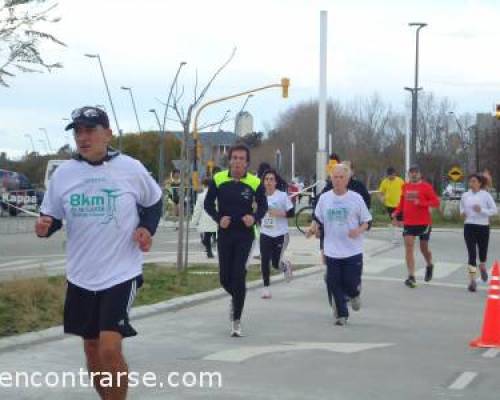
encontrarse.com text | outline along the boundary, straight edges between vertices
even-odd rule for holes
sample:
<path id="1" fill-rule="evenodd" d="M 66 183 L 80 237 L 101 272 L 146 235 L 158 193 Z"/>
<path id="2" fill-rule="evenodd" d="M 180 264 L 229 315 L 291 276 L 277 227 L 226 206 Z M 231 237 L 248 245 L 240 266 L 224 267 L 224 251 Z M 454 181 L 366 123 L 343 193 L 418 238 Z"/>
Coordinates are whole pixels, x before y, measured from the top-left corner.
<path id="1" fill-rule="evenodd" d="M 119 385 L 128 381 L 128 387 L 131 388 L 142 386 L 148 388 L 176 388 L 180 387 L 187 388 L 222 388 L 222 374 L 219 372 L 170 372 L 164 376 L 160 376 L 153 372 L 146 372 L 142 373 L 136 372 L 121 372 L 114 374 L 106 372 L 88 372 L 82 368 L 77 372 L 21 372 L 17 371 L 13 372 L 0 372 L 0 388 L 62 388 L 93 387 L 97 384 L 103 387 L 109 387 Z"/>

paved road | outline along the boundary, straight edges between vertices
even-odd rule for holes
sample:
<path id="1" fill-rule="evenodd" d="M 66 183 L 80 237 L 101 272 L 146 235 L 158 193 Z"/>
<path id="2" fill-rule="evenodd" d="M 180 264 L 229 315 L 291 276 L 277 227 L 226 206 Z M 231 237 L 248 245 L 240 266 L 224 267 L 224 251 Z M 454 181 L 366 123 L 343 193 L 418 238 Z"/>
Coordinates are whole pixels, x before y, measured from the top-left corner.
<path id="1" fill-rule="evenodd" d="M 400 282 L 385 278 L 373 279 L 365 276 L 362 311 L 352 314 L 347 327 L 335 327 L 325 296 L 321 272 L 291 282 L 273 285 L 273 300 L 260 300 L 258 291 L 249 291 L 244 319 L 244 338 L 238 339 L 228 337 L 227 298 L 138 320 L 133 323 L 140 333 L 138 337 L 127 340 L 125 350 L 131 370 L 140 373 L 153 372 L 164 387 L 149 388 L 142 385 L 130 391 L 130 399 L 265 399 L 330 399 L 353 400 L 376 399 L 466 399 L 497 400 L 499 391 L 500 358 L 497 352 L 468 349 L 467 342 L 478 335 L 485 292 L 471 294 L 460 288 L 425 285 L 416 290 L 406 288 Z M 0 372 L 27 371 L 55 372 L 72 371 L 77 373 L 84 365 L 79 338 L 69 338 L 5 352 L 0 355 Z M 97 398 L 89 388 L 44 388 L 0 388 L 0 398 L 5 399 L 24 399 L 79 400 Z M 170 372 L 193 373 L 197 380 L 201 371 L 221 374 L 223 387 L 203 388 L 169 387 L 167 377 Z"/>

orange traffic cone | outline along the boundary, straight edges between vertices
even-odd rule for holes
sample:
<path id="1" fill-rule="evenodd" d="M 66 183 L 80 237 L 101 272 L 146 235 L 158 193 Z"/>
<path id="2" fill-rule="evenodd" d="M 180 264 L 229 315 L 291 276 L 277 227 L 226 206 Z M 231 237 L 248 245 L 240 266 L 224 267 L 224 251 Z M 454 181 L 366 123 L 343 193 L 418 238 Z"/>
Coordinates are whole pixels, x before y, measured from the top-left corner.
<path id="1" fill-rule="evenodd" d="M 485 312 L 482 332 L 481 336 L 470 342 L 470 347 L 500 347 L 500 263 L 496 260 L 492 270 L 488 293 L 488 297 Z"/>

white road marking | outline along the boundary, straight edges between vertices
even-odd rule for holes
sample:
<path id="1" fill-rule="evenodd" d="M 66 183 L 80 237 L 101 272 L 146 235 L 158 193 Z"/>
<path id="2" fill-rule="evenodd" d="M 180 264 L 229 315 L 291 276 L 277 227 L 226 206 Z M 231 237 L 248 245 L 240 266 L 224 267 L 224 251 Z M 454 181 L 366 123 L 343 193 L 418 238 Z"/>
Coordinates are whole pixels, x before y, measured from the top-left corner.
<path id="1" fill-rule="evenodd" d="M 0 264 L 0 268 L 8 267 L 18 265 L 24 264 L 32 262 L 32 260 L 20 259 L 22 260 L 13 261 Z"/>
<path id="2" fill-rule="evenodd" d="M 467 272 L 463 263 L 440 262 L 436 262 L 433 273 L 433 278 L 441 279 L 449 276 L 458 270 L 463 268 L 464 278 Z M 423 278 L 425 274 L 425 268 L 417 269 L 416 277 Z"/>
<path id="3" fill-rule="evenodd" d="M 495 358 L 499 353 L 500 355 L 500 349 L 496 348 L 491 348 L 484 352 L 482 356 L 485 358 Z"/>
<path id="4" fill-rule="evenodd" d="M 463 372 L 448 388 L 448 389 L 453 390 L 462 390 L 464 389 L 477 377 L 478 373 L 474 372 Z"/>
<path id="5" fill-rule="evenodd" d="M 251 358 L 257 356 L 273 353 L 308 350 L 321 350 L 342 353 L 353 353 L 378 348 L 393 346 L 395 344 L 389 343 L 328 343 L 306 342 L 288 342 L 280 345 L 262 346 L 246 346 L 219 352 L 211 354 L 205 357 L 204 360 L 216 361 L 235 362 L 239 363 Z"/>

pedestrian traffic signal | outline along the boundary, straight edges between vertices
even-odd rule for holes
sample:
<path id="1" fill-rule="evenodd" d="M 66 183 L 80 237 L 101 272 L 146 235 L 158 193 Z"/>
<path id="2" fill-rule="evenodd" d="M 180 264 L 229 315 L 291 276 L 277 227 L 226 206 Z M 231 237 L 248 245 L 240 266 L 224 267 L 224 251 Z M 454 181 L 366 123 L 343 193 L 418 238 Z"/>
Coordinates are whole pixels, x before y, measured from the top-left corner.
<path id="1" fill-rule="evenodd" d="M 282 93 L 282 97 L 284 98 L 288 98 L 288 90 L 290 83 L 290 79 L 288 78 L 283 78 L 281 79 Z"/>
<path id="2" fill-rule="evenodd" d="M 500 104 L 498 104 L 496 105 L 496 109 L 495 118 L 498 120 L 500 120 Z"/>

